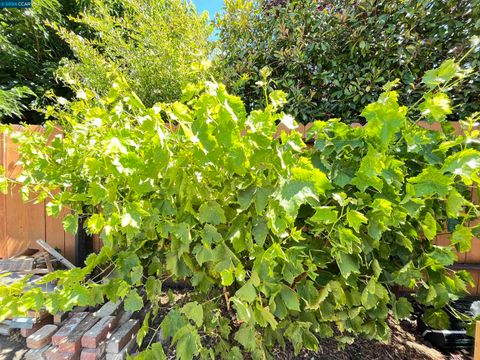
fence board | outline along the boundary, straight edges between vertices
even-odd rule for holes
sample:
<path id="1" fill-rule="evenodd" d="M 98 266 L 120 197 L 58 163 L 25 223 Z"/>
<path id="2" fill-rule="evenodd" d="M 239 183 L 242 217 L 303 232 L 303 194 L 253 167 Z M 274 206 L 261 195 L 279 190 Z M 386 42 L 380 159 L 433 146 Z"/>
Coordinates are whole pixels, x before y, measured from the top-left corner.
<path id="1" fill-rule="evenodd" d="M 8 257 L 12 256 L 28 247 L 37 247 L 33 240 L 40 239 L 45 239 L 46 235 L 45 216 L 45 208 L 44 201 L 36 205 L 33 201 L 23 202 L 21 197 L 19 185 L 14 185 L 7 196 L 6 201 L 6 230 L 7 252 Z M 15 178 L 21 170 L 21 166 L 18 165 L 19 155 L 16 146 L 10 138 L 7 141 L 6 153 L 7 175 L 10 178 Z M 43 131 L 42 127 L 38 126 L 33 126 L 29 128 L 34 131 Z M 18 127 L 17 131 L 24 131 L 23 127 Z"/>
<path id="2" fill-rule="evenodd" d="M 57 249 L 62 253 L 65 253 L 65 237 L 61 220 L 50 217 L 46 215 L 45 201 L 36 204 L 32 201 L 23 202 L 19 189 L 19 185 L 11 186 L 7 195 L 0 195 L 0 258 L 8 258 L 27 248 L 37 248 L 36 239 L 44 239 L 53 247 Z M 2 133 L 0 139 L 0 165 L 4 165 L 6 175 L 10 178 L 15 178 L 21 170 L 21 166 L 17 164 L 19 157 L 17 147 L 12 140 Z M 30 126 L 26 129 L 16 125 L 13 127 L 15 131 L 22 131 L 26 130 L 43 132 L 45 130 L 40 126 Z M 74 254 L 70 253 L 70 260 L 74 260 Z"/>
<path id="3" fill-rule="evenodd" d="M 64 248 L 65 254 L 64 256 L 68 259 L 73 262 L 75 262 L 75 236 L 65 231 L 64 235 Z"/>
<path id="4" fill-rule="evenodd" d="M 65 256 L 65 236 L 63 227 L 62 223 L 60 219 L 45 215 L 46 234 L 45 241 L 58 252 Z"/>
<path id="5" fill-rule="evenodd" d="M 469 286 L 467 289 L 470 295 L 475 296 L 477 296 L 479 293 L 479 285 L 480 275 L 480 271 L 479 271 L 474 270 L 469 272 L 471 273 L 474 283 L 474 285 L 473 286 Z"/>
<path id="6" fill-rule="evenodd" d="M 0 192 L 0 258 L 6 257 L 7 248 L 6 233 L 6 195 Z M 0 132 L 0 167 L 3 168 L 5 167 L 5 134 Z"/>

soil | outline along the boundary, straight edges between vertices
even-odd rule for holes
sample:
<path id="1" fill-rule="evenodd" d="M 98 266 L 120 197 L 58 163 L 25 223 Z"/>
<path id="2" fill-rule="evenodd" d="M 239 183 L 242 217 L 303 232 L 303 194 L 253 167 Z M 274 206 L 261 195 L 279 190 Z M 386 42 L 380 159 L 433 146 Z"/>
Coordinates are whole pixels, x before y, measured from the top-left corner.
<path id="1" fill-rule="evenodd" d="M 325 339 L 320 341 L 320 346 L 319 351 L 315 353 L 306 351 L 296 356 L 293 353 L 293 349 L 288 349 L 284 350 L 278 349 L 272 353 L 274 358 L 280 360 L 388 360 L 470 360 L 473 358 L 467 353 L 444 354 L 433 348 L 419 337 L 417 338 L 411 331 L 417 329 L 411 327 L 413 323 L 405 322 L 400 325 L 390 322 L 390 327 L 392 331 L 392 336 L 390 342 L 382 342 L 374 341 L 358 338 L 353 344 L 348 346 L 343 350 L 339 350 L 335 339 Z"/>
<path id="2" fill-rule="evenodd" d="M 373 341 L 359 338 L 351 345 L 340 351 L 334 339 L 324 339 L 320 341 L 319 351 L 314 353 L 305 351 L 295 357 L 292 348 L 283 349 L 277 348 L 272 353 L 274 359 L 283 360 L 471 360 L 472 356 L 466 352 L 461 352 L 450 354 L 444 354 L 433 348 L 429 343 L 425 342 L 416 329 L 416 322 L 406 320 L 399 324 L 392 321 L 388 322 L 392 332 L 391 340 L 387 342 Z M 11 337 L 0 336 L 0 360 L 21 360 L 27 350 L 24 338 L 20 336 L 19 332 L 14 332 Z M 162 306 L 156 319 L 151 323 L 151 327 L 159 329 L 161 320 L 170 310 L 169 299 L 165 297 L 161 300 Z M 174 302 L 180 305 L 189 299 L 185 292 L 175 291 L 172 295 Z M 144 340 L 144 347 L 151 343 L 163 340 L 158 333 L 150 332 Z M 167 352 L 168 359 L 175 359 L 174 350 L 169 348 Z"/>
<path id="3" fill-rule="evenodd" d="M 4 336 L 0 336 L 0 360 L 18 360 L 22 359 L 24 355 L 28 350 L 26 346 L 26 340 L 21 336 L 19 332 L 13 332 L 11 336 L 9 337 Z"/>
<path id="4" fill-rule="evenodd" d="M 274 350 L 272 354 L 275 360 L 285 360 L 471 360 L 474 358 L 467 352 L 461 352 L 446 354 L 442 353 L 434 348 L 420 336 L 416 328 L 416 321 L 410 320 L 406 320 L 399 324 L 391 320 L 389 324 L 392 334 L 390 342 L 380 342 L 358 338 L 353 344 L 348 346 L 344 350 L 339 350 L 337 342 L 333 339 L 324 339 L 320 340 L 319 351 L 315 352 L 305 351 L 295 357 L 293 348 L 282 349 L 278 348 Z M 170 308 L 167 304 L 169 300 L 163 299 L 164 307 L 160 307 L 159 316 L 153 321 L 152 328 L 159 328 L 161 321 Z M 152 333 L 148 334 L 144 342 L 144 348 L 149 342 L 164 340 L 156 334 Z M 188 301 L 186 296 L 180 292 L 175 292 L 175 302 L 178 304 Z M 164 346 L 169 360 L 175 360 L 175 355 L 174 349 Z"/>
<path id="5" fill-rule="evenodd" d="M 321 339 L 318 352 L 305 351 L 298 355 L 294 355 L 293 348 L 289 347 L 285 349 L 276 348 L 272 353 L 274 360 L 285 360 L 470 360 L 474 358 L 467 352 L 461 352 L 445 354 L 433 348 L 431 344 L 424 340 L 416 328 L 416 320 L 405 320 L 399 324 L 391 320 L 389 324 L 392 335 L 389 342 L 380 342 L 358 338 L 355 342 L 341 351 L 335 339 Z M 162 305 L 159 310 L 159 315 L 151 322 L 151 328 L 160 330 L 160 324 L 163 318 L 171 308 L 168 297 L 163 297 L 160 301 Z M 173 302 L 180 306 L 188 301 L 189 292 L 182 288 L 172 291 Z M 143 348 L 147 347 L 150 342 L 164 342 L 160 334 L 152 331 L 144 338 Z M 168 360 L 175 360 L 175 350 L 164 345 Z"/>
<path id="6" fill-rule="evenodd" d="M 390 342 L 379 342 L 362 339 L 357 339 L 354 344 L 348 346 L 343 350 L 339 350 L 334 339 L 321 340 L 319 351 L 315 353 L 311 352 L 303 352 L 296 357 L 293 353 L 293 349 L 289 348 L 284 350 L 280 349 L 275 349 L 273 353 L 274 359 L 283 360 L 470 360 L 473 358 L 467 353 L 444 354 L 434 349 L 420 339 L 418 339 L 408 331 L 404 330 L 410 328 L 411 324 L 407 323 L 403 323 L 400 325 L 390 324 L 392 331 L 392 338 Z M 10 337 L 0 336 L 0 360 L 21 360 L 27 350 L 24 338 L 19 333 L 15 332 Z M 169 359 L 175 359 L 173 350 L 167 354 Z M 144 343 L 148 343 L 153 335 L 149 335 Z"/>

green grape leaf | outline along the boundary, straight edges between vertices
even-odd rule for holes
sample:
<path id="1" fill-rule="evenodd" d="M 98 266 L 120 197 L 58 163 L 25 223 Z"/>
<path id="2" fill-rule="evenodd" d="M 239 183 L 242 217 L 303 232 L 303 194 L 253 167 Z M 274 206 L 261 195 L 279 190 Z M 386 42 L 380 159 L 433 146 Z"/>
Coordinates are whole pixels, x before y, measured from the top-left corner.
<path id="1" fill-rule="evenodd" d="M 179 309 L 175 308 L 175 309 L 169 311 L 163 320 L 161 326 L 164 338 L 167 339 L 173 337 L 178 330 L 184 326 L 188 325 L 188 320 L 180 313 Z"/>
<path id="2" fill-rule="evenodd" d="M 149 329 L 149 321 L 151 313 L 152 312 L 148 312 L 145 317 L 139 330 L 136 337 L 136 341 L 138 346 L 141 347 L 142 344 L 145 337 L 148 333 Z"/>
<path id="3" fill-rule="evenodd" d="M 199 218 L 200 222 L 204 223 L 208 223 L 213 225 L 217 225 L 225 223 L 226 219 L 225 214 L 221 206 L 217 202 L 213 201 L 208 201 L 200 206 L 199 211 Z"/>
<path id="4" fill-rule="evenodd" d="M 287 94 L 284 92 L 280 90 L 274 90 L 276 91 L 272 91 L 269 95 L 269 98 L 272 104 L 275 109 L 281 108 L 283 106 L 287 103 Z"/>
<path id="5" fill-rule="evenodd" d="M 406 318 L 413 312 L 413 308 L 410 302 L 404 297 L 400 297 L 400 298 L 396 300 L 392 298 L 393 303 L 392 307 L 393 313 L 396 319 L 401 319 Z"/>
<path id="6" fill-rule="evenodd" d="M 365 191 L 369 186 L 381 191 L 383 187 L 383 182 L 379 176 L 384 168 L 384 163 L 381 159 L 385 156 L 372 146 L 370 144 L 366 155 L 362 157 L 359 168 L 356 172 L 354 177 L 351 182 L 355 186 L 362 191 Z"/>
<path id="7" fill-rule="evenodd" d="M 361 114 L 361 115 L 367 119 L 367 124 L 365 127 L 365 131 L 367 135 L 379 138 L 382 145 L 384 145 L 391 141 L 396 133 L 402 129 L 406 122 L 407 107 L 398 105 L 398 95 L 396 91 L 389 91 L 382 94 L 377 102 L 367 105 Z"/>
<path id="8" fill-rule="evenodd" d="M 239 289 L 235 294 L 235 296 L 244 301 L 248 303 L 252 303 L 256 298 L 257 296 L 257 292 L 251 282 L 252 281 L 249 281 Z"/>
<path id="9" fill-rule="evenodd" d="M 459 251 L 462 252 L 466 252 L 470 251 L 472 243 L 473 235 L 471 229 L 462 225 L 457 225 L 454 232 L 452 234 L 451 238 L 451 242 L 452 244 L 457 246 Z"/>
<path id="10" fill-rule="evenodd" d="M 65 230 L 66 231 L 71 234 L 75 234 L 77 233 L 78 223 L 78 218 L 70 213 L 63 218 L 63 226 Z"/>
<path id="11" fill-rule="evenodd" d="M 88 219 L 87 226 L 88 228 L 92 234 L 94 234 L 98 233 L 102 230 L 105 225 L 105 221 L 102 214 L 94 214 Z"/>
<path id="12" fill-rule="evenodd" d="M 252 352 L 256 350 L 258 346 L 256 336 L 256 332 L 254 328 L 254 327 L 244 324 L 243 324 L 237 332 L 236 332 L 234 337 L 236 341 L 242 345 L 247 351 Z"/>
<path id="13" fill-rule="evenodd" d="M 341 251 L 337 253 L 336 257 L 336 261 L 341 273 L 344 278 L 348 278 L 351 273 L 360 273 L 360 269 L 358 261 L 358 259 L 355 255 L 347 254 Z"/>
<path id="14" fill-rule="evenodd" d="M 446 207 L 447 211 L 447 215 L 451 218 L 457 218 L 461 211 L 463 206 L 467 203 L 466 199 L 459 193 L 454 189 L 452 189 L 449 194 L 448 194 Z"/>
<path id="15" fill-rule="evenodd" d="M 235 279 L 234 276 L 233 269 L 227 269 L 220 272 L 220 273 L 222 281 L 222 285 L 224 286 L 228 286 L 232 285 Z"/>
<path id="16" fill-rule="evenodd" d="M 451 80 L 455 77 L 461 75 L 461 69 L 458 63 L 457 63 L 452 59 L 448 59 L 443 62 L 437 69 L 433 69 L 426 72 L 421 81 L 431 89 L 444 84 Z"/>
<path id="17" fill-rule="evenodd" d="M 315 201 L 319 195 L 323 195 L 327 190 L 332 188 L 332 187 L 328 179 L 324 173 L 317 169 L 312 169 L 292 168 L 292 178 L 283 182 L 281 186 L 280 191 L 277 198 L 289 217 L 295 218 L 301 205 L 306 203 L 310 200 Z"/>
<path id="18" fill-rule="evenodd" d="M 230 300 L 233 304 L 233 306 L 236 310 L 237 316 L 239 320 L 246 322 L 250 322 L 250 321 L 252 317 L 252 311 L 250 307 L 239 299 L 235 297 L 230 298 Z"/>
<path id="19" fill-rule="evenodd" d="M 222 236 L 213 225 L 207 224 L 206 223 L 202 232 L 202 238 L 208 245 L 212 245 L 212 243 L 218 243 L 222 241 Z"/>
<path id="20" fill-rule="evenodd" d="M 275 319 L 274 315 L 268 310 L 261 305 L 257 303 L 257 304 L 254 311 L 256 322 L 262 327 L 266 327 L 268 324 L 274 331 L 276 328 L 278 323 Z"/>
<path id="21" fill-rule="evenodd" d="M 97 182 L 93 182 L 89 185 L 88 194 L 93 198 L 91 199 L 95 202 L 100 202 L 104 200 L 107 196 L 107 191 L 104 186 Z"/>
<path id="22" fill-rule="evenodd" d="M 378 304 L 378 299 L 376 291 L 377 290 L 376 286 L 377 284 L 375 280 L 373 279 L 372 278 L 362 292 L 361 297 L 361 303 L 367 310 L 372 309 L 374 309 Z"/>
<path id="23" fill-rule="evenodd" d="M 267 222 L 263 219 L 256 219 L 256 220 L 252 229 L 252 234 L 257 245 L 262 246 L 264 245 L 267 236 L 269 231 L 267 224 Z"/>
<path id="24" fill-rule="evenodd" d="M 449 327 L 449 323 L 450 323 L 448 315 L 444 310 L 438 309 L 433 309 L 431 308 L 426 310 L 423 316 L 423 319 L 427 325 L 435 329 L 448 329 Z"/>
<path id="25" fill-rule="evenodd" d="M 183 360 L 193 360 L 194 356 L 198 355 L 202 346 L 200 337 L 197 331 L 194 327 L 190 325 L 186 325 L 178 330 L 175 334 L 172 340 L 172 343 L 176 344 L 176 355 L 178 359 Z"/>
<path id="26" fill-rule="evenodd" d="M 130 290 L 127 295 L 124 302 L 124 307 L 125 311 L 129 311 L 134 312 L 139 310 L 142 309 L 143 305 L 144 305 L 142 297 L 134 290 Z"/>
<path id="27" fill-rule="evenodd" d="M 463 177 L 470 178 L 474 181 L 479 181 L 480 156 L 480 152 L 476 150 L 472 149 L 465 149 L 454 154 L 446 158 L 442 170 L 445 173 L 451 173 L 456 175 L 460 175 Z"/>
<path id="28" fill-rule="evenodd" d="M 300 311 L 300 306 L 299 295 L 294 291 L 290 288 L 286 286 L 283 286 L 280 292 L 280 295 L 282 299 L 286 306 L 289 310 Z"/>
<path id="29" fill-rule="evenodd" d="M 307 184 L 312 184 L 314 191 L 318 194 L 322 195 L 328 190 L 333 188 L 325 173 L 320 170 L 315 168 L 307 169 L 295 167 L 291 169 L 291 173 L 292 179 Z"/>
<path id="30" fill-rule="evenodd" d="M 148 300 L 155 301 L 162 293 L 162 284 L 161 280 L 153 276 L 149 276 L 145 284 L 145 288 Z"/>
<path id="31" fill-rule="evenodd" d="M 447 94 L 443 93 L 437 93 L 435 94 L 428 94 L 424 96 L 425 99 L 426 100 L 419 105 L 419 109 L 422 115 L 426 117 L 429 122 L 438 122 L 446 120 L 446 116 L 452 113 L 451 104 L 450 99 Z"/>
<path id="32" fill-rule="evenodd" d="M 324 206 L 320 207 L 315 207 L 315 214 L 308 221 L 314 224 L 331 224 L 336 222 L 338 217 L 338 211 L 332 209 L 336 209 L 333 207 Z"/>
<path id="33" fill-rule="evenodd" d="M 163 346 L 161 343 L 156 343 L 152 344 L 150 349 L 142 352 L 135 356 L 135 360 L 164 360 L 168 359 L 164 351 Z"/>
<path id="34" fill-rule="evenodd" d="M 424 219 L 421 223 L 421 226 L 427 239 L 432 241 L 435 237 L 437 233 L 437 224 L 435 218 L 430 214 L 432 213 L 427 213 Z"/>
<path id="35" fill-rule="evenodd" d="M 188 319 L 193 320 L 197 326 L 198 327 L 200 327 L 203 323 L 203 307 L 195 301 L 196 302 L 192 302 L 188 303 L 181 308 L 180 312 L 185 315 Z"/>
<path id="36" fill-rule="evenodd" d="M 360 227 L 362 224 L 366 224 L 368 221 L 367 217 L 361 213 L 355 210 L 348 210 L 347 215 L 347 220 L 349 224 L 356 232 L 360 232 Z"/>
<path id="37" fill-rule="evenodd" d="M 256 188 L 252 186 L 244 190 L 240 190 L 238 194 L 238 202 L 240 205 L 240 209 L 245 210 L 249 207 L 253 200 L 256 190 Z"/>
<path id="38" fill-rule="evenodd" d="M 444 175 L 444 171 L 439 170 L 433 166 L 429 166 L 424 169 L 418 176 L 411 178 L 408 181 L 413 184 L 413 187 L 416 195 L 426 197 L 433 195 L 437 195 L 444 197 L 449 193 L 450 187 L 452 183 L 452 179 Z"/>

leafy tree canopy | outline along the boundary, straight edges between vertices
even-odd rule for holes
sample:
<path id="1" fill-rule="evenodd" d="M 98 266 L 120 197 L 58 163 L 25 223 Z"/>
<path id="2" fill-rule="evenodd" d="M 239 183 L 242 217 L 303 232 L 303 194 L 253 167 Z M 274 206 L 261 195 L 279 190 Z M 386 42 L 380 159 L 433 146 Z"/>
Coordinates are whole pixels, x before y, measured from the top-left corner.
<path id="1" fill-rule="evenodd" d="M 149 107 L 160 101 L 174 101 L 180 98 L 182 89 L 190 82 L 195 82 L 204 78 L 208 67 L 207 57 L 210 47 L 208 39 L 213 29 L 206 13 L 198 15 L 193 3 L 180 0 L 96 0 L 87 12 L 79 14 L 75 21 L 88 30 L 81 33 L 58 27 L 59 34 L 70 46 L 75 55 L 74 59 L 66 59 L 58 71 L 58 75 L 69 84 L 79 83 L 102 94 L 107 94 L 111 85 L 108 74 L 114 71 L 122 75 L 139 97 Z"/>
<path id="2" fill-rule="evenodd" d="M 45 120 L 41 111 L 34 110 L 51 103 L 51 93 L 69 99 L 72 95 L 71 87 L 78 82 L 102 95 L 106 94 L 111 84 L 108 79 L 111 72 L 120 73 L 129 81 L 130 85 L 144 102 L 149 106 L 159 101 L 172 101 L 179 98 L 182 89 L 187 83 L 205 78 L 208 65 L 207 57 L 210 47 L 208 40 L 212 28 L 206 14 L 198 15 L 192 3 L 179 0 L 37 0 L 31 9 L 1 9 L 0 16 L 0 114 L 4 122 L 18 122 L 20 117 L 30 123 L 40 123 Z M 29 93 L 25 87 L 31 88 Z"/>
<path id="3" fill-rule="evenodd" d="M 62 57 L 73 56 L 68 46 L 46 22 L 54 22 L 67 27 L 72 27 L 67 17 L 77 13 L 86 6 L 86 2 L 70 0 L 40 0 L 32 2 L 32 9 L 0 9 L 0 89 L 0 121 L 18 121 L 22 117 L 32 123 L 38 123 L 43 121 L 43 116 L 35 111 L 30 111 L 31 106 L 45 104 L 44 92 L 52 89 L 59 94 L 65 95 L 69 91 L 56 82 L 54 74 Z"/>
<path id="4" fill-rule="evenodd" d="M 413 104 L 421 97 L 424 90 L 419 80 L 423 73 L 450 57 L 462 54 L 471 36 L 480 35 L 480 1 L 448 0 L 435 1 L 427 0 L 387 1 L 365 0 L 350 1 L 296 0 L 226 0 L 224 13 L 218 19 L 220 35 L 217 70 L 230 89 L 241 96 L 249 109 L 257 108 L 263 101 L 260 70 L 266 66 L 271 69 L 271 87 L 285 91 L 291 96 L 286 109 L 301 122 L 306 123 L 320 119 L 341 118 L 345 121 L 364 121 L 358 116 L 365 106 L 379 97 L 384 83 L 399 78 L 408 86 L 402 95 L 402 101 L 407 104 Z M 477 110 L 480 103 L 480 77 L 478 73 L 462 89 L 453 93 L 452 98 L 461 110 L 459 114 L 463 116 Z M 474 66 L 480 65 L 480 52 L 475 52 L 468 60 Z"/>

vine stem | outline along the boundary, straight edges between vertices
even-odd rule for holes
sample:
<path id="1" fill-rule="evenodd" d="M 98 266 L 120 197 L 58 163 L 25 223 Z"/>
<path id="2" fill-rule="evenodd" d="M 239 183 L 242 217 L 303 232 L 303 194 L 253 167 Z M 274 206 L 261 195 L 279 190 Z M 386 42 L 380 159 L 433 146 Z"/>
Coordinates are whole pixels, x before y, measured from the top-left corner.
<path id="1" fill-rule="evenodd" d="M 224 285 L 223 290 L 223 294 L 225 299 L 227 310 L 228 311 L 230 312 L 231 311 L 229 298 L 229 294 L 226 287 Z"/>

